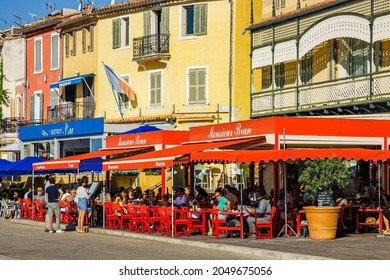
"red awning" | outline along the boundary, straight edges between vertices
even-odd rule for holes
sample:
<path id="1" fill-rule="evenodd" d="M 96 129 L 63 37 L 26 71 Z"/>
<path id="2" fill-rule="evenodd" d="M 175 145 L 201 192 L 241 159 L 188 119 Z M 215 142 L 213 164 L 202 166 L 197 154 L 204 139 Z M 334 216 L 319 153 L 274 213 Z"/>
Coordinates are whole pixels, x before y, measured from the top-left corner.
<path id="1" fill-rule="evenodd" d="M 114 149 L 103 149 L 98 151 L 62 158 L 57 159 L 48 161 L 41 162 L 33 164 L 33 170 L 42 170 L 63 169 L 78 168 L 81 161 L 105 156 L 122 154 L 127 153 L 135 153 L 147 149 L 151 147 L 144 147 L 142 148 L 136 148 Z"/>
<path id="2" fill-rule="evenodd" d="M 186 144 L 174 147 L 152 152 L 142 154 L 117 160 L 114 160 L 108 163 L 103 163 L 103 170 L 122 170 L 146 168 L 160 168 L 164 167 L 173 166 L 175 159 L 191 153 L 213 149 L 220 148 L 228 149 L 235 148 L 239 145 L 244 145 L 245 142 L 249 142 L 253 143 L 254 140 L 262 141 L 264 137 L 258 138 L 260 137 L 255 138 L 247 138 L 236 140 L 207 142 L 203 143 L 191 144 Z"/>
<path id="3" fill-rule="evenodd" d="M 300 160 L 320 158 L 320 159 L 337 157 L 336 158 L 351 160 L 351 159 L 360 160 L 372 160 L 377 161 L 379 160 L 384 161 L 390 158 L 390 151 L 386 150 L 374 150 L 359 148 L 325 148 L 323 149 L 305 149 L 283 150 L 247 150 L 227 151 L 211 152 L 211 151 L 192 153 L 190 156 L 190 161 L 195 163 L 216 162 L 231 162 L 240 163 L 261 162 L 259 161 L 268 162 L 272 161 L 274 162 L 300 159 Z"/>

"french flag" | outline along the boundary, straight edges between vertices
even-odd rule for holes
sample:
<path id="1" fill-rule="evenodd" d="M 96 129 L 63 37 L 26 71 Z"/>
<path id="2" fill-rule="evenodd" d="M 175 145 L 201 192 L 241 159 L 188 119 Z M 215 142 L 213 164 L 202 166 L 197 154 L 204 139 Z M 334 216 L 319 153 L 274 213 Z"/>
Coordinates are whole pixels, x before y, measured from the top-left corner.
<path id="1" fill-rule="evenodd" d="M 119 95 L 119 93 L 123 94 L 127 96 L 129 100 L 134 101 L 135 99 L 135 94 L 134 92 L 126 81 L 111 68 L 103 63 L 107 76 L 113 90 L 115 90 Z"/>

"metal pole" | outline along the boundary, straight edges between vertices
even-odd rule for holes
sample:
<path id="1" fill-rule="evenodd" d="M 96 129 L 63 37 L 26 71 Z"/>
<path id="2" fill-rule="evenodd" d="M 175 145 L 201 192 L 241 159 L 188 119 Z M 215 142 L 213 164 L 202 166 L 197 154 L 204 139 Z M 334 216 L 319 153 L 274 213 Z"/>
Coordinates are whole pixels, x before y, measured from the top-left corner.
<path id="1" fill-rule="evenodd" d="M 174 166 L 172 166 L 172 182 L 171 195 L 172 199 L 171 208 L 171 216 L 172 214 L 171 223 L 172 230 L 171 233 L 171 237 L 174 237 L 174 207 L 173 203 L 174 199 L 173 191 L 174 183 Z"/>
<path id="2" fill-rule="evenodd" d="M 381 166 L 382 162 L 380 161 L 378 161 L 378 197 L 378 208 L 379 218 L 378 216 L 379 221 L 379 225 L 378 230 L 379 234 L 376 235 L 376 237 L 384 237 L 384 235 L 381 229 L 382 227 L 381 209 L 381 191 L 380 193 L 381 185 Z"/>

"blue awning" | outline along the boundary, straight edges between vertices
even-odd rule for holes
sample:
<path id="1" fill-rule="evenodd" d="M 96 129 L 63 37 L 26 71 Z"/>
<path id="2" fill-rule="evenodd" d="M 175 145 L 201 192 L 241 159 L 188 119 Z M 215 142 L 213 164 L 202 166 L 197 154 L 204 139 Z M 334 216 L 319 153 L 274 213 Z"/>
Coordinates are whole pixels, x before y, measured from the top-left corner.
<path id="1" fill-rule="evenodd" d="M 81 75 L 72 77 L 64 78 L 59 81 L 55 83 L 50 84 L 50 88 L 58 88 L 62 86 L 67 86 L 69 85 L 78 84 L 82 82 L 84 78 L 86 78 L 92 75 L 95 75 L 92 73 L 88 73 L 90 74 Z"/>

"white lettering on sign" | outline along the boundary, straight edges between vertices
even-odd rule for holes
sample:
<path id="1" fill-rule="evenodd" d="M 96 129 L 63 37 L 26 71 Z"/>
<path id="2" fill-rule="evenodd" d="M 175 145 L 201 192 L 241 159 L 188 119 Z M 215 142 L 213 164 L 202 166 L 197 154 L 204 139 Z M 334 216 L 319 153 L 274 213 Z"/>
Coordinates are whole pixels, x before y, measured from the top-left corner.
<path id="1" fill-rule="evenodd" d="M 109 165 L 107 166 L 108 170 L 118 169 L 118 165 Z"/>
<path id="2" fill-rule="evenodd" d="M 166 166 L 166 162 L 162 161 L 163 162 L 158 162 L 158 160 L 155 164 L 156 167 L 162 167 Z"/>
<path id="3" fill-rule="evenodd" d="M 72 163 L 69 163 L 68 166 L 70 168 L 74 168 L 76 166 Z"/>
<path id="4" fill-rule="evenodd" d="M 42 170 L 46 169 L 46 166 L 38 166 L 37 165 L 36 170 Z"/>
<path id="5" fill-rule="evenodd" d="M 147 141 L 147 140 L 143 138 L 142 139 L 138 133 L 135 138 L 136 139 L 133 139 L 123 140 L 122 137 L 119 137 L 117 145 L 118 147 L 121 146 L 125 146 L 142 145 L 146 145 Z"/>
<path id="6" fill-rule="evenodd" d="M 228 130 L 224 128 L 218 131 L 216 131 L 214 127 L 212 127 L 210 128 L 210 132 L 208 136 L 208 139 L 216 139 L 227 138 L 243 136 L 247 136 L 252 134 L 252 129 L 250 128 L 243 128 L 241 123 L 237 123 L 234 129 Z"/>
<path id="7" fill-rule="evenodd" d="M 53 136 L 54 135 L 60 135 L 64 132 L 63 131 L 60 127 L 59 129 L 54 129 L 50 130 L 50 134 Z"/>

